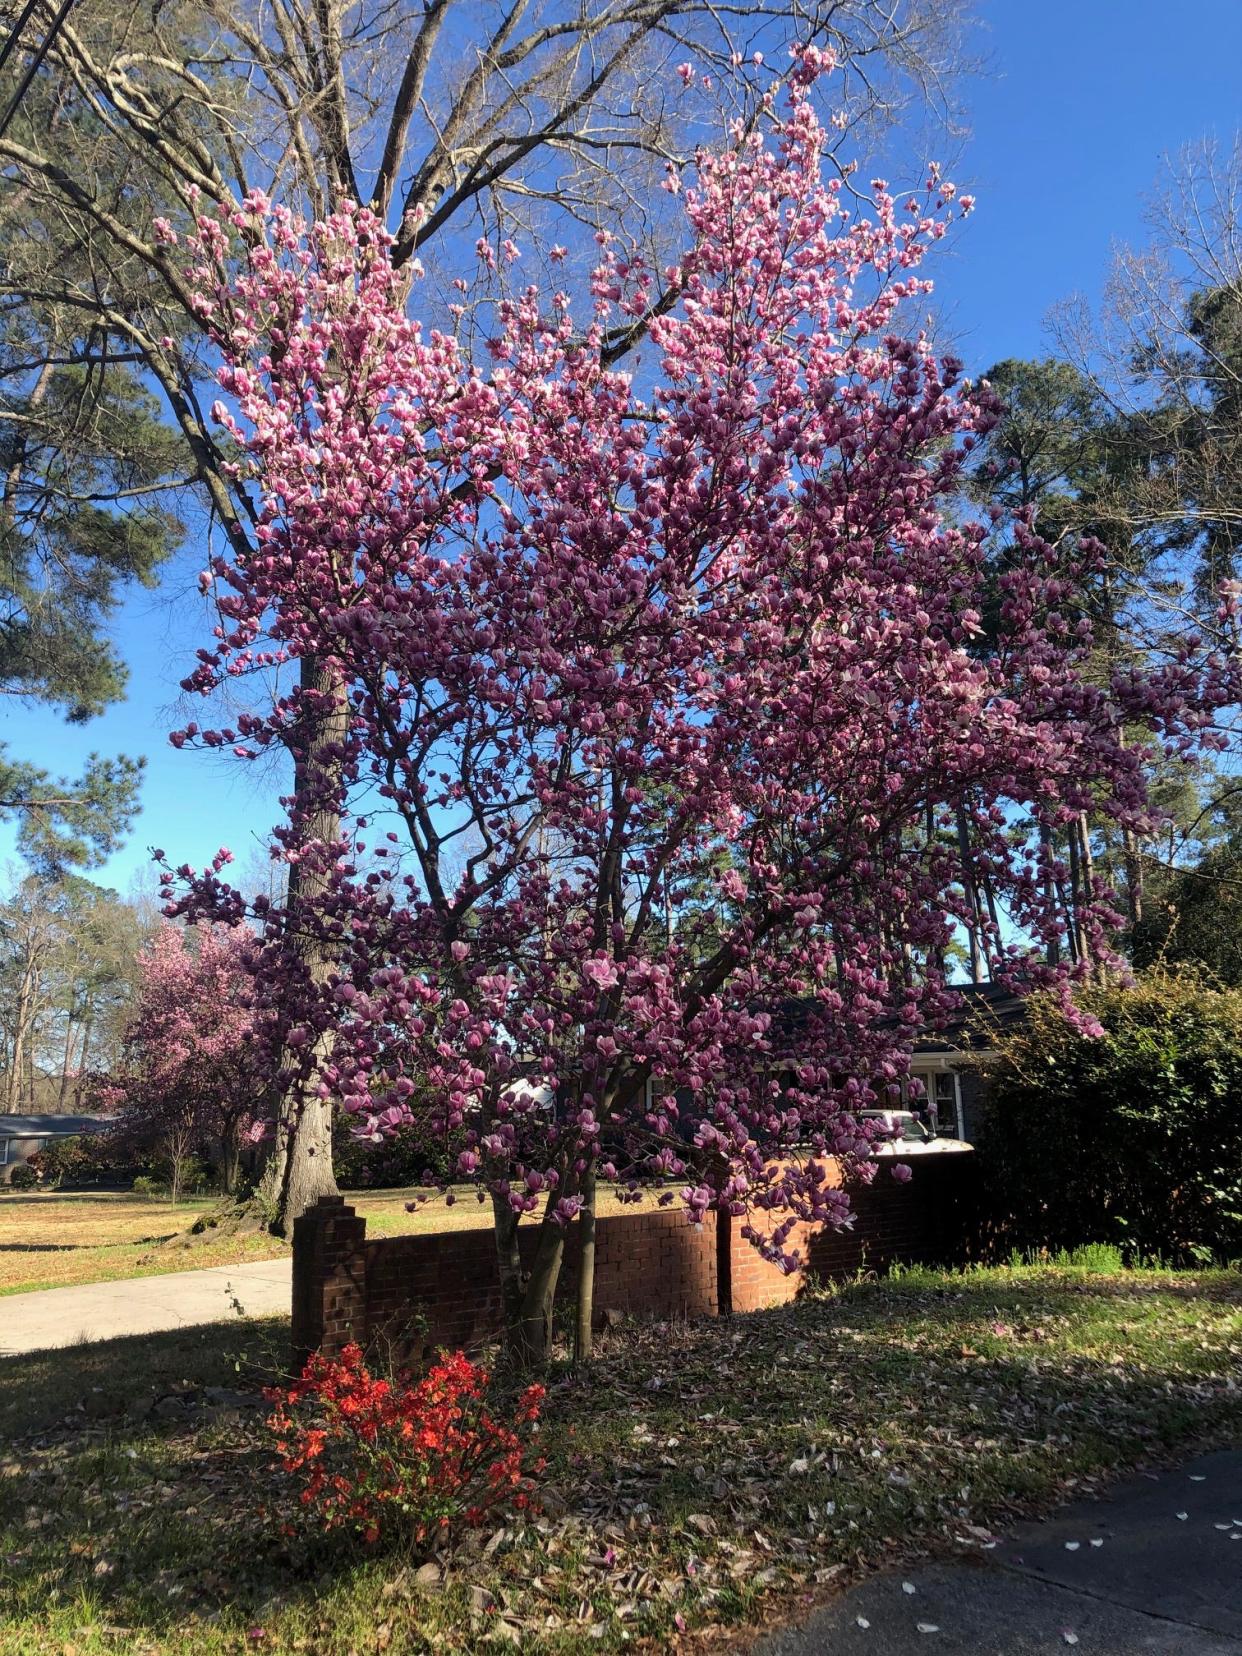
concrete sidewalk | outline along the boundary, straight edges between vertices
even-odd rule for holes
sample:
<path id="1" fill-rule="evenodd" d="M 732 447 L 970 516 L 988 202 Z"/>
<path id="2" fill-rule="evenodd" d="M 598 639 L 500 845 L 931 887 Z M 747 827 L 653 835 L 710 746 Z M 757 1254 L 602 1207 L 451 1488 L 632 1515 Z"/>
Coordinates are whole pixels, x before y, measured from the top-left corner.
<path id="1" fill-rule="evenodd" d="M 291 1303 L 291 1260 L 287 1258 L 0 1296 L 0 1357 L 140 1334 L 167 1331 L 235 1316 L 234 1298 L 248 1315 L 288 1314 Z"/>
<path id="2" fill-rule="evenodd" d="M 959 1656 L 1033 1656 L 1075 1648 L 1088 1656 L 1242 1656 L 1242 1451 L 1209 1454 L 1184 1467 L 1117 1486 L 1106 1498 L 1067 1507 L 1047 1521 L 1020 1525 L 994 1547 L 962 1562 L 929 1566 L 865 1581 L 799 1627 L 768 1635 L 753 1648 L 756 1656 L 931 1656 L 937 1649 Z"/>

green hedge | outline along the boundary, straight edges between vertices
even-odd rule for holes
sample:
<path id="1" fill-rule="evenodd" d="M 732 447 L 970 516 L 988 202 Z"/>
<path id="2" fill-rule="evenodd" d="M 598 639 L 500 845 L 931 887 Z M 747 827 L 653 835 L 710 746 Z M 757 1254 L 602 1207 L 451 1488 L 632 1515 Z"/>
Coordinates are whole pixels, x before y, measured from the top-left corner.
<path id="1" fill-rule="evenodd" d="M 1032 997 L 1024 1027 L 1001 1041 L 998 1059 L 984 1066 L 989 1102 L 977 1141 L 987 1217 L 1000 1245 L 1057 1251 L 1093 1242 L 1116 1243 L 1130 1261 L 1154 1258 L 1184 1265 L 1242 1256 L 1242 991 L 1214 988 L 1193 973 L 1146 973 L 1133 987 L 1107 986 L 1080 989 L 1076 1002 L 1105 1028 L 1102 1037 L 1082 1036 L 1049 997 Z"/>

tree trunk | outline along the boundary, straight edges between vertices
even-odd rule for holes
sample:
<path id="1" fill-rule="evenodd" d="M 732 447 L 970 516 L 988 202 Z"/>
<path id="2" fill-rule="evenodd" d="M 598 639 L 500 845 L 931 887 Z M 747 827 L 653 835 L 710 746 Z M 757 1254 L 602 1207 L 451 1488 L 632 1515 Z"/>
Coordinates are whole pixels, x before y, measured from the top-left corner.
<path id="1" fill-rule="evenodd" d="M 175 1206 L 179 1201 L 181 1186 L 184 1155 L 184 1146 L 178 1141 L 170 1141 L 168 1149 L 169 1171 L 169 1185 L 170 1203 Z"/>
<path id="2" fill-rule="evenodd" d="M 11 1062 L 6 1081 L 5 1114 L 15 1114 L 19 1112 L 21 1093 L 21 1077 L 24 1058 L 23 1042 L 25 1033 L 20 1009 L 19 1018 L 13 1034 Z"/>
<path id="3" fill-rule="evenodd" d="M 493 1193 L 492 1198 L 494 1238 L 505 1328 L 509 1329 L 515 1326 L 520 1315 L 525 1286 L 518 1243 L 518 1216 L 503 1197 Z"/>
<path id="4" fill-rule="evenodd" d="M 546 1369 L 551 1356 L 555 1297 L 564 1251 L 564 1229 L 545 1218 L 542 1224 L 536 1257 L 527 1282 L 516 1324 L 506 1330 L 508 1349 L 518 1371 L 538 1373 Z"/>
<path id="5" fill-rule="evenodd" d="M 583 1174 L 581 1191 L 583 1204 L 579 1213 L 581 1244 L 577 1293 L 575 1337 L 575 1363 L 581 1366 L 590 1360 L 592 1353 L 592 1323 L 594 1299 L 596 1204 L 596 1172 L 592 1163 Z"/>
<path id="6" fill-rule="evenodd" d="M 1127 827 L 1122 830 L 1123 854 L 1123 865 L 1125 873 L 1128 921 L 1131 933 L 1141 924 L 1143 917 L 1143 866 L 1138 836 L 1132 828 Z M 1119 733 L 1119 745 L 1124 749 L 1127 745 L 1124 726 Z"/>
<path id="7" fill-rule="evenodd" d="M 278 1236 L 291 1236 L 294 1222 L 321 1197 L 339 1194 L 332 1167 L 332 1133 L 331 1100 L 322 1100 L 313 1092 L 313 1085 L 299 1082 L 281 1102 L 275 1145 L 263 1178 L 263 1187 L 271 1209 L 270 1230 Z"/>
<path id="8" fill-rule="evenodd" d="M 66 1105 L 69 1091 L 69 1081 L 77 1027 L 72 1018 L 67 1018 L 58 1100 L 58 1108 L 63 1111 Z"/>
<path id="9" fill-rule="evenodd" d="M 1143 871 L 1138 839 L 1133 830 L 1126 828 L 1123 834 L 1124 853 L 1123 858 L 1126 876 L 1128 914 L 1131 928 L 1136 928 L 1143 920 Z"/>
<path id="10" fill-rule="evenodd" d="M 221 1139 L 220 1148 L 220 1177 L 222 1190 L 225 1195 L 234 1195 L 238 1185 L 241 1153 L 235 1130 L 230 1129 Z"/>
<path id="11" fill-rule="evenodd" d="M 983 963 L 980 939 L 980 909 L 978 892 L 974 874 L 969 827 L 964 800 L 960 800 L 957 807 L 957 832 L 963 889 L 967 906 L 971 917 L 968 923 L 968 932 L 972 981 L 981 983 L 983 976 Z"/>
<path id="12" fill-rule="evenodd" d="M 19 1113 L 21 1105 L 22 1073 L 29 1055 L 28 1048 L 31 1043 L 31 1034 L 34 1017 L 35 986 L 33 968 L 26 964 L 19 987 L 17 1013 L 14 1025 L 12 1041 L 12 1059 L 7 1081 L 5 1112 L 9 1114 Z"/>
<path id="13" fill-rule="evenodd" d="M 565 1230 L 545 1215 L 538 1231 L 538 1247 L 530 1276 L 522 1267 L 522 1255 L 518 1249 L 518 1217 L 502 1196 L 492 1196 L 492 1225 L 505 1327 L 505 1349 L 517 1373 L 543 1373 L 551 1355 L 551 1314 L 556 1301 L 556 1287 L 565 1255 Z"/>
<path id="14" fill-rule="evenodd" d="M 332 1099 L 318 1096 L 318 1080 L 331 1059 L 333 1039 L 330 1027 L 317 1038 L 307 1064 L 304 1055 L 285 1054 L 286 1066 L 299 1072 L 279 1104 L 275 1145 L 263 1179 L 271 1229 L 276 1235 L 291 1236 L 294 1221 L 321 1197 L 339 1194 L 332 1165 Z M 333 846 L 340 833 L 340 818 L 335 804 L 339 749 L 348 731 L 343 681 L 336 667 L 308 657 L 301 661 L 300 686 L 308 700 L 306 745 L 295 757 L 294 796 L 310 802 L 303 830 L 303 846 Z M 329 946 L 315 935 L 314 907 L 329 885 L 329 870 L 323 859 L 296 860 L 289 865 L 288 910 L 301 959 L 312 983 L 318 988 L 328 979 L 333 963 Z M 298 911 L 302 905 L 312 918 L 306 927 L 299 926 Z"/>
<path id="15" fill-rule="evenodd" d="M 1056 883 L 1056 893 L 1060 907 L 1065 919 L 1065 933 L 1068 943 L 1070 961 L 1076 963 L 1080 960 L 1078 930 L 1072 894 L 1059 879 Z"/>
<path id="16" fill-rule="evenodd" d="M 75 1111 L 80 1111 L 82 1105 L 85 1079 L 88 1069 L 88 1058 L 90 1045 L 94 1032 L 94 1012 L 92 1008 L 83 1027 L 81 1044 L 78 1056 L 78 1070 L 73 1089 L 73 1101 Z"/>
<path id="17" fill-rule="evenodd" d="M 1075 941 L 1075 952 L 1077 960 L 1084 963 L 1088 961 L 1089 947 L 1084 912 L 1087 895 L 1087 874 L 1082 855 L 1081 822 L 1076 818 L 1069 826 L 1068 841 L 1073 934 Z"/>
<path id="18" fill-rule="evenodd" d="M 1094 856 L 1091 844 L 1089 823 L 1087 813 L 1081 812 L 1074 826 L 1077 839 L 1079 874 L 1084 910 L 1092 902 L 1095 879 Z M 1091 958 L 1090 942 L 1085 917 L 1080 925 L 1082 958 L 1089 963 Z"/>
<path id="19" fill-rule="evenodd" d="M 523 1270 L 518 1243 L 518 1218 L 503 1197 L 493 1194 L 493 1229 L 504 1316 L 504 1343 L 511 1362 L 518 1372 L 541 1372 L 547 1365 L 551 1353 L 554 1301 L 564 1250 L 564 1230 L 545 1215 L 540 1227 L 537 1253 L 529 1276 Z"/>

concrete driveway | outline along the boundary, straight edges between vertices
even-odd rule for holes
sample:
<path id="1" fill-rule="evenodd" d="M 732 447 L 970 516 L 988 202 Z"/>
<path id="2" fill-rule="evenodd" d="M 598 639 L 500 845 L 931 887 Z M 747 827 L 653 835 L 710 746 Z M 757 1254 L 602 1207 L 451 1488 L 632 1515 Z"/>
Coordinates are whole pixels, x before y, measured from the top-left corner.
<path id="1" fill-rule="evenodd" d="M 1046 1521 L 1016 1525 L 1006 1539 L 963 1562 L 930 1566 L 866 1580 L 806 1622 L 766 1637 L 754 1647 L 754 1656 L 933 1656 L 938 1649 L 959 1656 L 1033 1656 L 1076 1649 L 1088 1656 L 1242 1656 L 1242 1451 L 1221 1451 L 1179 1468 L 1119 1485 L 1102 1499 L 1068 1506 Z"/>
<path id="2" fill-rule="evenodd" d="M 234 1299 L 248 1317 L 289 1313 L 291 1302 L 291 1260 L 286 1257 L 272 1260 L 16 1294 L 0 1297 L 0 1357 L 145 1333 L 162 1332 L 236 1316 Z"/>

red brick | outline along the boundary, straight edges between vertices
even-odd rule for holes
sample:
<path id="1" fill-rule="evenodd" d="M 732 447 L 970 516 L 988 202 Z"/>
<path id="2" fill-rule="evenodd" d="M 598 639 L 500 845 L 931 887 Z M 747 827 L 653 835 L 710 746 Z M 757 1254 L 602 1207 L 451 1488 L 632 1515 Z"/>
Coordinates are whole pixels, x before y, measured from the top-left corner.
<path id="1" fill-rule="evenodd" d="M 421 1362 L 439 1345 L 477 1345 L 499 1332 L 500 1298 L 491 1232 L 470 1230 L 367 1241 L 365 1224 L 342 1199 L 324 1199 L 294 1226 L 293 1360 L 299 1365 L 313 1348 L 335 1353 L 351 1339 L 386 1343 L 402 1361 Z M 691 1226 L 676 1208 L 608 1215 L 597 1221 L 596 1307 L 601 1321 L 605 1310 L 680 1320 L 787 1303 L 801 1291 L 801 1274 L 787 1275 L 759 1255 L 728 1216 L 709 1214 L 703 1226 Z M 796 1226 L 791 1242 L 818 1276 L 849 1275 L 865 1263 L 874 1268 L 896 1260 L 930 1260 L 962 1256 L 966 1240 L 963 1199 L 973 1175 L 972 1158 L 957 1156 L 920 1164 L 911 1183 L 898 1185 L 883 1168 L 873 1184 L 854 1193 L 856 1224 L 850 1232 L 821 1234 L 806 1225 Z M 559 1292 L 571 1298 L 576 1282 L 579 1236 L 573 1229 L 567 1235 Z M 535 1241 L 534 1227 L 520 1232 L 520 1244 L 529 1264 Z M 829 1183 L 840 1184 L 838 1168 Z"/>

